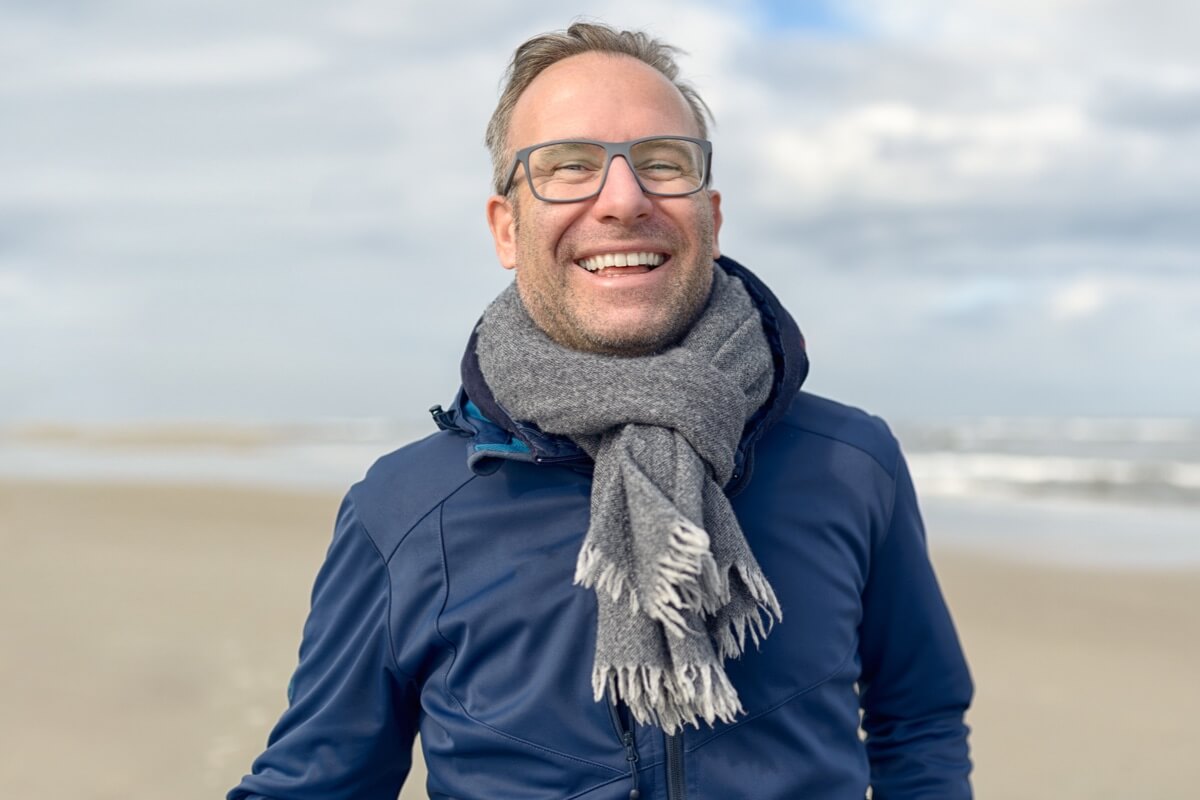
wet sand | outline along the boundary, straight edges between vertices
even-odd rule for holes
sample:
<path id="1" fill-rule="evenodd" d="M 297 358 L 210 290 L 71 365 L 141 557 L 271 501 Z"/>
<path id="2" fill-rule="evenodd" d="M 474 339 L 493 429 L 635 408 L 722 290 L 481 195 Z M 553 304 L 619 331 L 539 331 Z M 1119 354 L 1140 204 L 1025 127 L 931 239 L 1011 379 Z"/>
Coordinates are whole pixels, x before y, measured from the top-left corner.
<path id="1" fill-rule="evenodd" d="M 113 800 L 157 796 L 186 800 L 220 797 L 248 768 L 284 703 L 312 579 L 327 547 L 338 495 L 223 488 L 0 482 L 0 679 L 8 689 L 0 719 L 0 780 L 5 796 Z M 978 797 L 1018 800 L 1143 800 L 1184 796 L 1192 789 L 1191 760 L 1200 748 L 1200 696 L 1195 675 L 1200 667 L 1200 573 L 1089 571 L 1045 568 L 935 547 L 937 565 L 977 682 L 977 702 L 971 713 Z M 402 798 L 424 797 L 423 778 L 414 772 Z"/>

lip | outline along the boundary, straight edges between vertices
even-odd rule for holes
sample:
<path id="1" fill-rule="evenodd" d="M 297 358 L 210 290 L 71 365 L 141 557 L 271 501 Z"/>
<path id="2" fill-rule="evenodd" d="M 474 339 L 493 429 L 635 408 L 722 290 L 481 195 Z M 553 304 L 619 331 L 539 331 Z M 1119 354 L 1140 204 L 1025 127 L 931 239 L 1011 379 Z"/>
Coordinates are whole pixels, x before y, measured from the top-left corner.
<path id="1" fill-rule="evenodd" d="M 590 286 L 590 291 L 597 291 L 605 294 L 617 292 L 622 296 L 631 291 L 645 291 L 651 287 L 664 285 L 673 271 L 673 261 L 669 258 L 660 265 L 651 269 L 622 267 L 612 267 L 593 272 L 581 267 L 572 271 L 574 281 L 582 281 L 582 285 Z"/>

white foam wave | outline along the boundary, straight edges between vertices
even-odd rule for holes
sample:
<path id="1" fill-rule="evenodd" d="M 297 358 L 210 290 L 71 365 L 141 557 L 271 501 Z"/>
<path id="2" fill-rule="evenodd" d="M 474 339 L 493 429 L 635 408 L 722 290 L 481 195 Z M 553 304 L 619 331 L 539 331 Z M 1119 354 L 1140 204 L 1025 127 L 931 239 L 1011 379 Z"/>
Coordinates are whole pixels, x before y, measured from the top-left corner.
<path id="1" fill-rule="evenodd" d="M 946 495 L 988 494 L 999 490 L 1034 491 L 1047 494 L 1062 493 L 1099 495 L 1118 494 L 1124 497 L 1200 502 L 1200 463 L 1110 458 L 1093 458 L 985 452 L 936 451 L 910 454 L 909 461 L 914 480 L 924 492 Z"/>

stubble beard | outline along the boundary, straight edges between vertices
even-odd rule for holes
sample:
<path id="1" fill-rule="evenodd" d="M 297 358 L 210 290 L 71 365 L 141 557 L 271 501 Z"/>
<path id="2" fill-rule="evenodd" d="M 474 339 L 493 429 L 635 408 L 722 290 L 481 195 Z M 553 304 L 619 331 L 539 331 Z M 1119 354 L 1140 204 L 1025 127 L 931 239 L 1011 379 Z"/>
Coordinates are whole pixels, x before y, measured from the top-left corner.
<path id="1" fill-rule="evenodd" d="M 541 255 L 523 244 L 516 277 L 518 291 L 526 310 L 536 325 L 559 345 L 580 351 L 626 357 L 644 356 L 660 352 L 679 342 L 691 328 L 707 303 L 712 284 L 713 221 L 710 214 L 701 213 L 697 219 L 696 251 L 691 257 L 693 263 L 672 266 L 671 284 L 659 299 L 660 308 L 647 324 L 635 328 L 616 325 L 604 319 L 603 313 L 589 308 L 584 298 L 576 296 L 561 270 L 580 269 L 577 265 L 542 264 L 538 270 L 522 270 L 520 264 L 536 263 Z M 683 258 L 680 248 L 675 248 L 673 258 Z M 521 225 L 519 212 L 516 216 L 518 239 Z M 678 240 L 674 235 L 658 239 Z"/>

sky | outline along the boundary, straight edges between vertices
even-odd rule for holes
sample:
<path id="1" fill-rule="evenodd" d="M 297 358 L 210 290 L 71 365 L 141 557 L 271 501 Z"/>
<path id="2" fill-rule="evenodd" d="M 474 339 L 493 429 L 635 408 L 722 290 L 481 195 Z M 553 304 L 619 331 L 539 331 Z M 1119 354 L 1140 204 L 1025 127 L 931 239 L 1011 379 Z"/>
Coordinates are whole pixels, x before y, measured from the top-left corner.
<path id="1" fill-rule="evenodd" d="M 1200 61 L 1194 50 L 1200 5 L 1185 0 L 1040 0 L 776 2 L 419 3 L 393 0 L 205 2 L 18 0 L 0 5 L 0 425 L 25 422 L 272 421 L 367 417 L 419 422 L 429 406 L 453 397 L 462 347 L 482 308 L 512 277 L 497 265 L 484 217 L 490 170 L 482 140 L 510 51 L 526 37 L 585 17 L 647 30 L 683 48 L 682 70 L 714 109 L 714 183 L 723 193 L 722 250 L 756 271 L 786 303 L 807 336 L 812 366 L 807 388 L 890 418 L 1002 415 L 1198 416 L 1200 407 Z"/>

